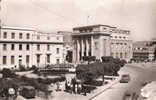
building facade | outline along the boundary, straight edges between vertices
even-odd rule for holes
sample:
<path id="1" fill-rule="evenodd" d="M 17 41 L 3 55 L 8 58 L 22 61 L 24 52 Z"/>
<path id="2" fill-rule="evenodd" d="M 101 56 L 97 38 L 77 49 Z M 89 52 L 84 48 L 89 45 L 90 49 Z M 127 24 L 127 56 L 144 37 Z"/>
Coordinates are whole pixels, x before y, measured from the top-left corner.
<path id="1" fill-rule="evenodd" d="M 63 36 L 61 35 L 51 34 L 41 33 L 36 31 L 36 30 L 28 28 L 10 27 L 2 27 L 0 37 L 0 64 L 1 68 L 7 67 L 9 68 L 18 67 L 21 65 L 23 65 L 27 67 L 29 66 L 30 68 L 32 65 L 39 66 L 45 66 L 43 65 L 51 64 L 62 63 L 63 59 Z"/>
<path id="2" fill-rule="evenodd" d="M 129 61 L 132 57 L 132 41 L 130 37 L 130 31 L 126 30 L 122 30 L 115 27 L 110 26 L 106 25 L 90 25 L 92 26 L 87 26 L 77 27 L 73 28 L 73 34 L 72 36 L 74 45 L 73 56 L 73 62 L 79 62 L 82 60 L 83 56 L 95 56 L 97 60 L 98 59 L 101 59 L 102 56 L 112 56 L 115 58 L 125 59 L 125 60 Z"/>
<path id="3" fill-rule="evenodd" d="M 154 46 L 153 41 L 136 41 L 138 42 L 134 42 L 133 45 L 133 60 L 136 61 L 148 61 L 146 60 L 150 61 L 153 61 L 154 59 L 155 45 Z"/>

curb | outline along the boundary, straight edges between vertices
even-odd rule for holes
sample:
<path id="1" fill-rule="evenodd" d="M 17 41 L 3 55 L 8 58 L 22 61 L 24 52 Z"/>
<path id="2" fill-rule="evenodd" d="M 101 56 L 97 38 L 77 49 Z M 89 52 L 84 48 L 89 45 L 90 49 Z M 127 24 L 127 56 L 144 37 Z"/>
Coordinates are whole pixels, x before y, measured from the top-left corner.
<path id="1" fill-rule="evenodd" d="M 87 100 L 93 100 L 93 99 L 101 94 L 108 89 L 109 89 L 114 85 L 120 81 L 118 80 L 114 80 L 113 82 L 109 84 L 105 87 L 104 88 L 104 89 L 90 98 Z"/>

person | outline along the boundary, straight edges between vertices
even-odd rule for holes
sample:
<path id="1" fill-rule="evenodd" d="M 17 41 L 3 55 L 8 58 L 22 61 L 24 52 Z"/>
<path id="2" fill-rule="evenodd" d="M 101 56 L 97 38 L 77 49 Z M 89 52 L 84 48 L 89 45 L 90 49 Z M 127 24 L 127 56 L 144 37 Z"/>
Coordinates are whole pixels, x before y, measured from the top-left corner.
<path id="1" fill-rule="evenodd" d="M 73 90 L 73 84 L 71 82 L 70 87 L 71 95 L 74 91 Z"/>
<path id="2" fill-rule="evenodd" d="M 86 90 L 86 88 L 83 84 L 82 86 L 82 92 L 83 90 L 85 97 L 87 95 Z"/>
<path id="3" fill-rule="evenodd" d="M 67 91 L 69 92 L 71 90 L 70 86 L 70 82 L 68 80 L 67 85 Z"/>
<path id="4" fill-rule="evenodd" d="M 65 91 L 67 91 L 68 90 L 67 79 L 65 82 Z"/>
<path id="5" fill-rule="evenodd" d="M 56 92 L 57 91 L 61 90 L 60 89 L 59 85 L 60 85 L 58 81 L 56 84 L 57 86 Z"/>
<path id="6" fill-rule="evenodd" d="M 80 94 L 82 89 L 82 84 L 80 84 L 82 83 L 78 84 L 78 94 Z"/>
<path id="7" fill-rule="evenodd" d="M 73 86 L 73 91 L 75 94 L 75 89 L 76 79 L 74 78 L 72 78 L 71 83 Z"/>
<path id="8" fill-rule="evenodd" d="M 77 94 L 78 86 L 78 84 L 75 84 L 75 94 Z"/>

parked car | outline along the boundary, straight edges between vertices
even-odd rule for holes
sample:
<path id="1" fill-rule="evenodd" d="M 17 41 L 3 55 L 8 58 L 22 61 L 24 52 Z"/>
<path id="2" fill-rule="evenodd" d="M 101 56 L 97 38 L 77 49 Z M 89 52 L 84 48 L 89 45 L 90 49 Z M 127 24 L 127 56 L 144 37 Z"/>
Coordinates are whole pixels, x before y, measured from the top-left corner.
<path id="1" fill-rule="evenodd" d="M 35 88 L 31 86 L 23 86 L 20 91 L 20 95 L 28 99 L 31 98 L 35 98 L 36 95 Z"/>
<path id="2" fill-rule="evenodd" d="M 125 74 L 121 76 L 120 83 L 128 83 L 130 80 L 130 75 L 129 74 Z"/>

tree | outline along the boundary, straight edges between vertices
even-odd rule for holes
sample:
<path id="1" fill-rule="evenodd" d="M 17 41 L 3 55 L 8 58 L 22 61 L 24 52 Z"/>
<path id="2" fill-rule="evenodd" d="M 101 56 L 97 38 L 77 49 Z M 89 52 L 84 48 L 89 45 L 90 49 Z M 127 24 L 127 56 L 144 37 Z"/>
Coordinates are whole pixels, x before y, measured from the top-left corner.
<path id="1" fill-rule="evenodd" d="M 156 60 L 156 49 L 155 47 L 154 56 L 154 60 Z"/>
<path id="2" fill-rule="evenodd" d="M 72 51 L 69 51 L 68 49 L 66 57 L 66 61 L 70 62 L 71 64 L 72 60 Z"/>
<path id="3" fill-rule="evenodd" d="M 15 75 L 10 69 L 6 68 L 5 67 L 2 71 L 3 78 L 11 78 L 15 76 Z"/>

